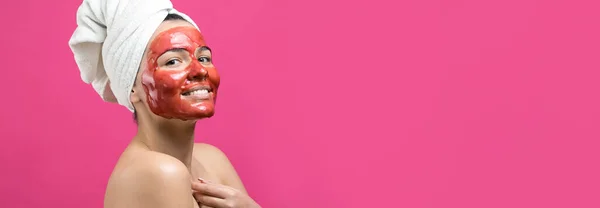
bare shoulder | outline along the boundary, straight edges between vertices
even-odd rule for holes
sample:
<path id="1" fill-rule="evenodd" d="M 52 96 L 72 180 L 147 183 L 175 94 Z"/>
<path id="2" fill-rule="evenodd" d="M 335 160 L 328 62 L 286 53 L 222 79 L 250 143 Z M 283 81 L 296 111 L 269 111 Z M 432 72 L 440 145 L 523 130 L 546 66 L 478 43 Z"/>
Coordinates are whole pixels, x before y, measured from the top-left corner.
<path id="1" fill-rule="evenodd" d="M 134 156 L 131 154 L 120 160 L 108 183 L 105 201 L 105 208 L 117 208 L 126 207 L 130 208 L 143 207 L 153 208 L 154 207 L 194 207 L 194 201 L 191 192 L 191 178 L 185 165 L 175 158 L 165 154 L 149 151 L 137 151 Z"/>
<path id="2" fill-rule="evenodd" d="M 194 149 L 193 153 L 196 158 L 201 160 L 202 162 L 213 163 L 229 162 L 229 160 L 224 152 L 215 146 L 209 144 L 203 143 L 195 143 L 194 145 Z"/>
<path id="3" fill-rule="evenodd" d="M 216 173 L 223 180 L 224 184 L 230 186 L 239 190 L 243 192 L 246 192 L 245 188 L 233 165 L 225 153 L 220 149 L 215 146 L 209 144 L 201 143 L 195 143 L 193 153 L 195 158 L 200 161 L 203 165 L 208 167 Z"/>

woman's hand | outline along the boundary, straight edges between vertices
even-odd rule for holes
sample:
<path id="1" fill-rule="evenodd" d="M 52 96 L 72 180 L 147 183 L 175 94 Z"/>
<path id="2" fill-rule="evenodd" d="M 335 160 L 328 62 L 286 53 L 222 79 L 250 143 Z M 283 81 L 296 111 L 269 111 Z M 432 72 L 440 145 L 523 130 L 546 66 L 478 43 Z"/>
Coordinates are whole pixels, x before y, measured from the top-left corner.
<path id="1" fill-rule="evenodd" d="M 246 194 L 238 190 L 231 187 L 214 183 L 199 179 L 199 182 L 193 182 L 192 185 L 193 195 L 197 202 L 204 205 L 216 208 L 260 208 L 260 206 L 250 197 Z"/>

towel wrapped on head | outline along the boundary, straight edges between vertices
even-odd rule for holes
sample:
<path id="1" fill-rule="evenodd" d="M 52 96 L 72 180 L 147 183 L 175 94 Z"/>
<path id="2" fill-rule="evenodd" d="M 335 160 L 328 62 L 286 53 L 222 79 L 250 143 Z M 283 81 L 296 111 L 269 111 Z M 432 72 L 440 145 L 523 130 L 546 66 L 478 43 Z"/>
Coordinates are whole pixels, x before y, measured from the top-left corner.
<path id="1" fill-rule="evenodd" d="M 69 45 L 74 55 L 75 60 L 79 68 L 82 80 L 87 84 L 91 84 L 97 93 L 107 102 L 116 102 L 126 107 L 133 113 L 134 109 L 130 99 L 130 94 L 146 47 L 152 35 L 168 14 L 177 14 L 198 28 L 190 17 L 174 9 L 170 0 L 84 0 L 77 11 L 77 27 L 69 41 Z"/>

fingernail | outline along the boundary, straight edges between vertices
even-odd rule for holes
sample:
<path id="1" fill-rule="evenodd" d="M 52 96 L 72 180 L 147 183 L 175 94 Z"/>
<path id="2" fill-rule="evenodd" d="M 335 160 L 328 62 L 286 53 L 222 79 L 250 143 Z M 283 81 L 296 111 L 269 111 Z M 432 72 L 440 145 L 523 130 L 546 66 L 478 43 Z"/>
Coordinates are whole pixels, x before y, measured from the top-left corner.
<path id="1" fill-rule="evenodd" d="M 202 179 L 203 178 L 198 178 L 199 181 L 203 183 L 206 183 L 206 180 Z"/>

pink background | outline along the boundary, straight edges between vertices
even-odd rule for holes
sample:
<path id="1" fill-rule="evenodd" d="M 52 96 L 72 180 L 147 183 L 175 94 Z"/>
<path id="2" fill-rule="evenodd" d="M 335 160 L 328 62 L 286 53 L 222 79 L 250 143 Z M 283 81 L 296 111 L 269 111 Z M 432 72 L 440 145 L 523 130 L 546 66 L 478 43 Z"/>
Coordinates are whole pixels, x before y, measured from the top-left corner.
<path id="1" fill-rule="evenodd" d="M 194 18 L 201 27 L 215 54 L 215 61 L 223 79 L 216 117 L 199 123 L 197 140 L 216 145 L 228 154 L 253 197 L 266 208 L 337 207 L 459 207 L 463 208 L 522 207 L 600 207 L 600 145 L 600 14 L 598 1 L 555 0 L 551 1 L 517 0 L 494 1 L 460 0 L 357 1 L 207 0 L 174 0 L 176 7 Z M 81 81 L 67 41 L 75 28 L 75 11 L 81 0 L 44 1 L 18 0 L 3 3 L 0 24 L 2 28 L 1 80 L 0 167 L 0 207 L 101 207 L 107 179 L 120 153 L 135 133 L 131 115 L 124 107 L 102 102 L 92 88 Z"/>

